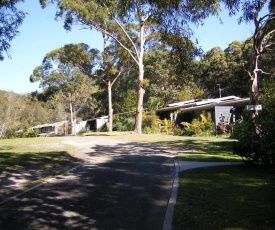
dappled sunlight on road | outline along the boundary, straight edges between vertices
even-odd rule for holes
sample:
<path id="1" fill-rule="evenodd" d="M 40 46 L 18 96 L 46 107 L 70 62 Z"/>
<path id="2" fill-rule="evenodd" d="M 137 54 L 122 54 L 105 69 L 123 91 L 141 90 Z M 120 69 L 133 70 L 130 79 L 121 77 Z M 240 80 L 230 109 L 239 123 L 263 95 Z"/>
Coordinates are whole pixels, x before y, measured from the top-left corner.
<path id="1" fill-rule="evenodd" d="M 173 157 L 176 153 L 171 151 L 167 148 L 159 146 L 158 147 L 147 144 L 117 143 L 108 144 L 96 143 L 86 144 L 81 153 L 85 160 L 84 164 L 67 173 L 49 180 L 41 186 L 23 195 L 14 201 L 11 201 L 0 207 L 1 216 L 0 219 L 0 229 L 119 229 L 161 229 L 162 226 L 174 176 L 174 168 Z"/>

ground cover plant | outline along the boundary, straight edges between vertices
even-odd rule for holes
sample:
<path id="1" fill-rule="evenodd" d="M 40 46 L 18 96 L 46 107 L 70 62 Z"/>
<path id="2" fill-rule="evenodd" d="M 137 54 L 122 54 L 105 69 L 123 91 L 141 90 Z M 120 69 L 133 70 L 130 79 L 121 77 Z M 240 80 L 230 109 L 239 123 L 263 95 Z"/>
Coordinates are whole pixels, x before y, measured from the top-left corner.
<path id="1" fill-rule="evenodd" d="M 10 139 L 0 140 L 0 174 L 5 171 L 10 172 L 17 170 L 24 171 L 30 170 L 45 171 L 41 174 L 45 177 L 53 176 L 61 173 L 67 170 L 80 162 L 68 154 L 68 151 L 72 151 L 74 149 L 70 146 L 59 145 L 58 139 L 52 138 L 46 138 L 40 137 L 38 138 L 30 138 Z M 35 183 L 32 180 L 31 184 Z M 40 181 L 43 178 L 39 178 Z"/>
<path id="2" fill-rule="evenodd" d="M 233 146 L 236 140 L 225 137 L 192 137 L 182 136 L 168 135 L 163 133 L 153 134 L 144 134 L 140 135 L 134 134 L 134 135 L 129 132 L 114 132 L 110 133 L 102 132 L 96 132 L 90 133 L 84 135 L 102 135 L 107 138 L 115 139 L 123 141 L 149 143 L 158 145 L 169 146 L 178 150 L 177 160 L 192 161 L 213 161 L 217 162 L 224 161 L 242 161 L 242 158 L 240 156 L 233 154 Z"/>
<path id="3" fill-rule="evenodd" d="M 247 167 L 243 165 L 229 166 L 212 167 L 196 169 L 180 172 L 179 187 L 173 222 L 173 229 L 180 229 L 213 230 L 219 229 L 242 230 L 275 229 L 275 176 L 274 171 L 263 170 L 258 167 Z"/>

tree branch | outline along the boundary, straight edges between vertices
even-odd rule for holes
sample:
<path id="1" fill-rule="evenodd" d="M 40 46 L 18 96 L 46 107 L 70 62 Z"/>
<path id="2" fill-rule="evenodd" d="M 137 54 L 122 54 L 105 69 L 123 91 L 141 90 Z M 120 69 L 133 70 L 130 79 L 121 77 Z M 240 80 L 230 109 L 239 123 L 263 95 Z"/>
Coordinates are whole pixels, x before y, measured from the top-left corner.
<path id="1" fill-rule="evenodd" d="M 114 18 L 113 20 L 116 22 L 126 36 L 132 45 L 134 47 L 137 58 L 139 59 L 139 53 L 136 46 L 133 41 L 130 37 L 129 35 L 118 21 Z M 138 65 L 138 60 L 133 56 L 130 54 L 134 59 L 134 60 Z"/>
<path id="2" fill-rule="evenodd" d="M 117 75 L 113 81 L 112 80 L 111 86 L 111 88 L 121 74 L 123 68 L 121 65 L 119 73 Z"/>
<path id="3" fill-rule="evenodd" d="M 93 23 L 88 23 L 79 19 L 79 21 L 80 21 L 84 24 L 88 26 L 90 26 L 96 30 L 100 31 L 100 32 L 105 34 L 109 36 L 115 40 L 122 48 L 124 48 L 137 64 L 138 64 L 138 61 L 134 55 L 133 55 L 131 50 L 129 49 L 123 44 L 122 43 L 118 38 L 115 38 L 117 37 L 106 30 L 98 26 L 97 26 Z"/>
<path id="4" fill-rule="evenodd" d="M 275 74 L 265 72 L 261 69 L 256 69 L 255 68 L 254 73 L 259 72 L 263 74 L 269 75 L 273 75 Z"/>

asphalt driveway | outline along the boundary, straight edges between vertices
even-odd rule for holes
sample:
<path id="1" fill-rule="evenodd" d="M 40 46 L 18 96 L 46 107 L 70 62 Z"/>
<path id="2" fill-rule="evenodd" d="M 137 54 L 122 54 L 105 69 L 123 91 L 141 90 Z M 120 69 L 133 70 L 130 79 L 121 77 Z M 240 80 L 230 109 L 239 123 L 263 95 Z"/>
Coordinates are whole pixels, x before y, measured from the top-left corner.
<path id="1" fill-rule="evenodd" d="M 0 207 L 0 229 L 96 229 L 162 229 L 164 219 L 168 201 L 170 197 L 175 172 L 174 162 L 172 158 L 173 154 L 167 149 L 146 144 L 135 144 L 112 141 L 94 138 L 71 137 L 63 141 L 80 146 L 82 150 L 75 153 L 75 156 L 85 160 L 84 164 L 65 174 L 49 181 L 41 186 L 21 196 L 16 200 L 8 202 Z"/>

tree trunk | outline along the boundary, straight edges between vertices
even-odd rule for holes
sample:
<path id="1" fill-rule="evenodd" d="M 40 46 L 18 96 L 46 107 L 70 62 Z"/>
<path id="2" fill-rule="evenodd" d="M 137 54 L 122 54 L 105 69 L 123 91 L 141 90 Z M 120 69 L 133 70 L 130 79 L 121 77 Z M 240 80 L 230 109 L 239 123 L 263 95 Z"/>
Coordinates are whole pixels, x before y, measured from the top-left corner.
<path id="1" fill-rule="evenodd" d="M 108 125 L 108 132 L 112 132 L 113 120 L 113 115 L 112 100 L 112 85 L 110 80 L 108 80 L 108 104 L 109 110 Z"/>
<path id="2" fill-rule="evenodd" d="M 70 101 L 70 116 L 71 130 L 71 135 L 75 135 L 76 134 L 75 131 L 75 124 L 74 117 L 73 108 L 72 101 Z"/>
<path id="3" fill-rule="evenodd" d="M 259 96 L 258 76 L 258 60 L 259 56 L 254 50 L 253 64 L 252 62 L 253 67 L 251 69 L 251 79 L 250 96 L 250 105 L 256 105 L 258 104 Z M 252 110 L 251 113 L 252 118 L 254 118 L 258 115 L 258 111 L 256 110 Z"/>
<path id="4" fill-rule="evenodd" d="M 142 122 L 143 104 L 143 100 L 145 92 L 144 87 L 143 89 L 144 70 L 143 62 L 144 50 L 145 35 L 144 34 L 144 22 L 141 22 L 140 27 L 140 52 L 138 68 L 139 67 L 138 86 L 138 96 L 136 112 L 135 121 L 135 127 L 134 132 L 140 134 L 142 133 Z"/>

